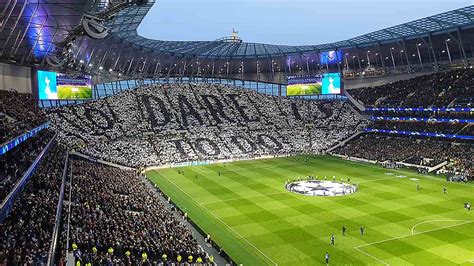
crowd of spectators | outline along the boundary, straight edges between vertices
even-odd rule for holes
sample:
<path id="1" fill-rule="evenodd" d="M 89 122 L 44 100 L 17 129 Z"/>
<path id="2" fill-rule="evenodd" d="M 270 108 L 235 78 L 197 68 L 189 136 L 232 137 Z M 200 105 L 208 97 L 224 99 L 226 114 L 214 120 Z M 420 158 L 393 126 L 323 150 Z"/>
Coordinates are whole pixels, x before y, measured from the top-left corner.
<path id="1" fill-rule="evenodd" d="M 0 156 L 0 202 L 3 202 L 4 200 L 23 175 L 40 153 L 46 146 L 53 136 L 54 132 L 47 130 L 43 130 L 33 137 L 26 140 L 4 154 Z"/>
<path id="2" fill-rule="evenodd" d="M 463 100 L 457 102 L 456 107 L 465 107 L 472 106 L 474 98 L 474 69 L 459 69 L 444 72 L 440 72 L 391 83 L 376 87 L 368 87 L 349 90 L 349 93 L 356 99 L 361 102 L 366 106 L 387 107 L 446 107 L 457 98 L 462 98 Z"/>
<path id="3" fill-rule="evenodd" d="M 387 161 L 398 162 L 402 162 L 413 157 L 431 159 L 437 162 L 447 161 L 451 163 L 447 167 L 447 169 L 454 169 L 458 172 L 470 177 L 474 177 L 474 162 L 473 158 L 474 150 L 472 143 L 456 143 L 435 139 L 423 139 L 405 136 L 393 136 L 368 133 L 370 134 L 363 134 L 351 140 L 342 146 L 333 151 L 334 153 L 351 157 L 361 158 L 381 162 Z"/>
<path id="4" fill-rule="evenodd" d="M 21 93 L 11 90 L 0 90 L 0 144 L 12 139 L 46 122 L 46 115 L 38 106 L 36 101 L 31 94 Z"/>
<path id="5" fill-rule="evenodd" d="M 237 158 L 249 158 L 268 155 L 289 154 L 305 152 L 320 153 L 364 127 L 367 122 L 356 113 L 347 103 L 339 101 L 329 101 L 325 102 L 277 97 L 224 85 L 212 84 L 152 84 L 102 99 L 78 105 L 61 107 L 51 110 L 48 114 L 54 128 L 58 130 L 60 139 L 84 153 L 93 157 L 133 167 L 174 163 L 180 162 Z"/>
<path id="6" fill-rule="evenodd" d="M 66 151 L 64 147 L 58 144 L 51 148 L 48 154 L 34 174 L 27 183 L 25 187 L 16 200 L 9 215 L 0 226 L 0 265 L 46 265 L 52 237 L 56 213 L 56 207 L 58 203 Z"/>
<path id="7" fill-rule="evenodd" d="M 82 264 L 92 263 L 92 265 L 141 265 L 146 262 L 152 265 L 162 262 L 178 262 L 182 257 L 182 262 L 189 262 L 190 256 L 193 263 L 201 261 L 205 263 L 207 255 L 197 243 L 191 232 L 180 219 L 173 215 L 172 211 L 166 208 L 158 193 L 146 185 L 144 180 L 136 171 L 124 170 L 90 162 L 80 161 L 72 161 L 72 198 L 70 218 L 70 250 Z"/>

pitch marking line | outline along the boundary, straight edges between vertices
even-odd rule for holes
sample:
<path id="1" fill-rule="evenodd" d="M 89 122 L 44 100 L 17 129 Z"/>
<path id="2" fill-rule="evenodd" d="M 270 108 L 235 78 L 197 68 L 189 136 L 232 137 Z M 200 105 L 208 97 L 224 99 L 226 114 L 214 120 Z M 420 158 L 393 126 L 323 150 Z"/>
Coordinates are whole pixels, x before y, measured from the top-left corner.
<path id="1" fill-rule="evenodd" d="M 245 197 L 240 197 L 228 199 L 222 200 L 213 201 L 201 203 L 203 205 L 211 204 L 215 203 L 219 203 L 223 202 L 239 200 L 247 199 L 259 197 L 263 197 L 273 195 L 275 195 L 287 193 L 288 192 L 274 192 L 276 193 L 272 193 L 257 195 Z"/>
<path id="2" fill-rule="evenodd" d="M 388 239 L 383 240 L 370 243 L 361 245 L 355 247 L 353 248 L 372 258 L 386 265 L 390 265 L 389 264 L 382 260 L 368 253 L 361 250 L 360 248 L 372 245 L 400 239 L 408 237 L 417 235 L 431 232 L 449 228 L 463 225 L 473 223 L 474 221 L 470 221 L 466 220 L 462 223 L 455 224 L 425 231 L 421 232 L 415 232 L 413 231 L 416 226 L 420 224 L 434 221 L 436 220 L 431 220 L 433 221 L 428 221 L 417 224 L 412 228 L 412 233 L 410 234 L 405 235 Z M 449 220 L 452 221 L 454 220 Z M 463 220 L 458 220 L 461 221 Z"/>
<path id="3" fill-rule="evenodd" d="M 431 220 L 418 223 L 413 226 L 411 230 L 411 234 L 413 235 L 417 234 L 415 232 L 415 228 L 420 225 L 428 223 L 439 222 L 465 222 L 463 223 L 455 224 L 458 225 L 465 224 L 473 222 L 474 221 L 464 220 L 459 220 L 445 219 L 443 220 Z M 454 224 L 453 226 L 455 226 Z"/>
<path id="4" fill-rule="evenodd" d="M 359 249 L 359 247 L 354 247 L 354 249 L 370 257 L 383 264 L 388 266 L 389 264 L 386 262 L 368 253 L 364 251 Z"/>
<path id="5" fill-rule="evenodd" d="M 246 242 L 261 254 L 267 259 L 275 265 L 278 266 L 278 264 L 269 257 L 240 234 L 228 225 L 221 219 L 203 205 L 196 200 L 175 183 L 171 180 L 163 175 L 161 173 L 157 172 L 158 174 L 167 180 L 180 190 L 202 208 L 212 215 L 223 224 L 227 227 L 235 234 Z"/>

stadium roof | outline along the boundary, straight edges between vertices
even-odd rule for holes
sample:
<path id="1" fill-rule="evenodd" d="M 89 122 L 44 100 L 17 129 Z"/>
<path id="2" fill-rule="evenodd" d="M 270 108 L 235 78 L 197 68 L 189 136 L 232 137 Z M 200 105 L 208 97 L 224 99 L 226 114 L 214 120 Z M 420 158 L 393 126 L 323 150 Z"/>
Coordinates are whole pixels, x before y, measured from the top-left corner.
<path id="1" fill-rule="evenodd" d="M 258 75 L 250 79 L 259 79 L 259 73 L 265 73 L 286 71 L 286 57 L 291 56 L 292 69 L 301 69 L 304 63 L 310 70 L 314 61 L 314 68 L 319 67 L 318 51 L 343 50 L 347 57 L 357 58 L 360 69 L 364 67 L 364 59 L 369 50 L 377 51 L 376 58 L 371 59 L 382 63 L 394 48 L 413 57 L 403 59 L 399 56 L 392 56 L 393 63 L 415 61 L 418 42 L 423 43 L 419 50 L 420 59 L 426 62 L 441 56 L 433 55 L 445 47 L 445 38 L 452 38 L 455 43 L 468 47 L 474 46 L 474 5 L 431 16 L 334 43 L 298 46 L 251 43 L 227 39 L 208 41 L 165 41 L 148 39 L 138 35 L 137 28 L 156 0 L 130 0 L 124 1 L 85 0 L 9 0 L 0 2 L 0 59 L 22 65 L 51 68 L 50 55 L 58 55 L 67 59 L 58 58 L 65 64 L 58 64 L 55 68 L 98 74 L 108 72 L 130 77 L 134 76 L 181 75 L 200 75 L 215 76 L 226 72 L 227 76 L 251 73 Z M 84 24 L 88 20 L 92 22 L 88 26 L 97 28 L 97 36 L 87 35 Z M 101 26 L 107 27 L 107 34 L 101 35 Z M 461 40 L 459 32 L 467 32 Z M 465 56 L 465 51 L 451 51 L 461 53 Z"/>
<path id="2" fill-rule="evenodd" d="M 225 40 L 217 41 L 164 41 L 147 39 L 138 35 L 136 29 L 153 4 L 152 2 L 142 7 L 134 7 L 120 12 L 116 19 L 108 25 L 116 36 L 146 48 L 159 52 L 169 53 L 181 55 L 191 55 L 199 57 L 212 58 L 236 58 L 265 57 L 276 56 L 343 49 L 368 45 L 372 45 L 375 43 L 385 43 L 403 39 L 407 40 L 441 32 L 452 29 L 459 28 L 474 27 L 474 5 L 447 12 L 380 30 L 346 40 L 324 44 L 297 46 L 239 42 L 230 42 Z"/>

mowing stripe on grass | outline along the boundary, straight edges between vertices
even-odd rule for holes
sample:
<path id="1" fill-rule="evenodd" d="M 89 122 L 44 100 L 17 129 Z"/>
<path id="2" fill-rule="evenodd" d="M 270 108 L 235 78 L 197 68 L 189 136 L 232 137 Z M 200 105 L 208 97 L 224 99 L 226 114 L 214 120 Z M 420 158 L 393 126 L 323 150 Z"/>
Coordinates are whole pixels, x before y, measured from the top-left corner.
<path id="1" fill-rule="evenodd" d="M 385 265 L 389 265 L 389 264 L 382 260 L 372 255 L 371 254 L 359 249 L 358 247 L 354 247 L 354 249 L 372 258 L 381 263 Z"/>
<path id="2" fill-rule="evenodd" d="M 170 179 L 158 172 L 157 173 L 180 190 L 182 192 L 194 201 L 196 204 L 209 213 L 213 216 L 224 225 L 240 238 L 242 239 L 248 244 L 261 254 L 273 264 L 277 266 L 278 264 L 269 257 L 254 245 L 250 242 L 247 239 L 237 232 L 223 221 L 223 220 L 218 217 L 212 212 L 211 211 L 196 200 Z"/>
<path id="3" fill-rule="evenodd" d="M 468 221 L 461 223 L 447 226 L 429 230 L 421 232 L 416 232 L 412 234 L 409 234 L 401 236 L 383 240 L 370 243 L 357 246 L 354 248 L 359 248 L 376 244 L 404 238 L 417 235 L 431 232 L 449 228 L 467 224 L 474 222 L 474 221 Z"/>
<path id="4" fill-rule="evenodd" d="M 447 183 L 444 178 L 421 174 L 405 169 L 389 170 L 373 165 L 348 162 L 337 158 L 322 156 L 317 156 L 309 162 L 294 163 L 295 159 L 275 159 L 186 167 L 186 175 L 177 174 L 175 169 L 164 169 L 149 172 L 153 181 L 179 204 L 187 207 L 189 216 L 206 232 L 214 236 L 215 241 L 235 260 L 246 265 L 275 265 L 262 252 L 280 265 L 323 265 L 325 251 L 331 254 L 331 263 L 337 265 L 361 265 L 430 264 L 434 263 L 457 264 L 464 263 L 474 258 L 471 253 L 474 247 L 470 244 L 472 236 L 473 217 L 459 206 L 464 202 L 469 202 L 474 192 L 474 184 Z M 307 197 L 284 191 L 283 185 L 288 179 L 308 175 L 332 178 L 332 176 L 347 177 L 361 185 L 361 189 L 355 194 L 345 197 Z M 369 229 L 367 236 L 360 238 L 350 234 L 338 241 L 338 245 L 330 246 L 328 240 L 331 234 L 337 232 L 344 225 L 352 231 L 362 225 Z M 453 228 L 415 236 L 425 230 L 435 229 L 441 226 Z M 452 222 L 426 223 L 434 219 L 452 219 Z M 448 187 L 450 194 L 442 194 L 443 185 Z M 422 186 L 422 191 L 414 190 L 417 182 Z M 406 234 L 413 237 L 397 240 Z M 420 179 L 416 182 L 412 181 L 412 177 Z M 361 245 L 372 242 L 372 246 Z"/>
<path id="5" fill-rule="evenodd" d="M 464 220 L 459 220 L 445 219 L 443 220 L 431 220 L 418 223 L 413 226 L 411 230 L 412 235 L 414 235 L 416 234 L 414 230 L 416 227 L 422 224 L 437 222 L 465 222 L 470 223 L 474 221 Z"/>
<path id="6" fill-rule="evenodd" d="M 276 193 L 272 193 L 257 195 L 245 197 L 238 197 L 229 199 L 213 201 L 201 203 L 199 204 L 205 205 L 209 204 L 225 202 L 237 200 L 240 200 L 253 198 L 262 197 L 273 195 L 284 194 L 289 193 L 287 192 L 274 192 Z"/>
<path id="7" fill-rule="evenodd" d="M 469 224 L 474 222 L 474 221 L 468 221 L 466 220 L 465 222 L 457 224 L 442 227 L 425 231 L 421 232 L 413 232 L 414 227 L 415 227 L 420 224 L 416 224 L 412 229 L 412 233 L 410 234 L 405 235 L 397 237 L 387 239 L 370 243 L 361 245 L 354 247 L 356 250 L 386 265 L 390 265 L 389 264 L 370 254 L 369 253 L 362 250 L 360 248 L 377 244 L 386 242 L 400 239 L 408 237 L 427 233 L 445 229 L 463 225 Z M 422 222 L 425 223 L 427 222 Z"/>

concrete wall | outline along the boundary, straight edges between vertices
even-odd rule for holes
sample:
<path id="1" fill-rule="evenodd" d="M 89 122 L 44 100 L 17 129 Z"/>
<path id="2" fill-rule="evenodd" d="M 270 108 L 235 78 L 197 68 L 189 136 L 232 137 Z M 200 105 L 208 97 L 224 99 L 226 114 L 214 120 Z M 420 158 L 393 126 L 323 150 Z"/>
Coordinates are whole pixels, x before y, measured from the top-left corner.
<path id="1" fill-rule="evenodd" d="M 21 93 L 32 93 L 31 72 L 31 67 L 24 67 L 11 64 L 0 63 L 0 90 L 8 90 L 13 89 Z"/>

